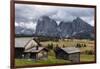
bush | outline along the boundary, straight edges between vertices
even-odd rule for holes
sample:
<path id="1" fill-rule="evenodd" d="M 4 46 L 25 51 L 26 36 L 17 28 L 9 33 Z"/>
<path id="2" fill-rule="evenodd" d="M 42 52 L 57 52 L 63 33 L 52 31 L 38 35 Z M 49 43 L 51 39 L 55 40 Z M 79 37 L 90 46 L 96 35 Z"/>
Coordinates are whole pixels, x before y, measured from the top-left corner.
<path id="1" fill-rule="evenodd" d="M 48 44 L 47 48 L 50 50 L 54 49 L 53 48 L 53 44 L 51 43 L 52 44 Z"/>
<path id="2" fill-rule="evenodd" d="M 65 45 L 63 45 L 63 48 L 65 48 Z"/>
<path id="3" fill-rule="evenodd" d="M 92 50 L 87 50 L 83 53 L 89 55 L 93 55 L 94 53 L 94 51 Z"/>
<path id="4" fill-rule="evenodd" d="M 84 44 L 84 47 L 86 47 L 86 44 Z"/>
<path id="5" fill-rule="evenodd" d="M 77 43 L 76 47 L 78 47 L 76 48 L 86 47 L 86 44 L 83 44 Z"/>
<path id="6" fill-rule="evenodd" d="M 76 47 L 79 48 L 81 48 L 81 44 L 77 43 Z"/>

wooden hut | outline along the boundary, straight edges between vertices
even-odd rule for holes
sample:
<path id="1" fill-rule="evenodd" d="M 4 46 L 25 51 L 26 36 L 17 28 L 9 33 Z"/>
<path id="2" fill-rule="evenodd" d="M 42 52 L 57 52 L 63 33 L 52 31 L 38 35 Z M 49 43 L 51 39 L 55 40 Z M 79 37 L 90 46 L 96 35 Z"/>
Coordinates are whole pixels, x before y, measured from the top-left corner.
<path id="1" fill-rule="evenodd" d="M 48 57 L 48 49 L 45 48 L 41 46 L 41 44 L 35 39 L 32 39 L 28 40 L 23 40 L 21 41 L 19 40 L 15 42 L 19 44 L 15 44 L 19 46 L 15 46 L 15 53 L 16 51 L 15 56 L 16 58 L 20 58 L 21 60 L 21 58 L 30 59 L 38 60 L 39 59 L 47 59 Z"/>
<path id="2" fill-rule="evenodd" d="M 48 50 L 46 48 L 37 46 L 35 47 L 34 47 L 30 49 L 28 49 L 24 51 L 25 57 L 27 59 L 39 60 L 43 60 L 41 59 L 46 60 L 48 57 Z"/>
<path id="3" fill-rule="evenodd" d="M 31 41 L 33 39 L 27 38 L 29 39 L 20 38 L 16 38 L 15 41 L 15 58 L 22 58 L 23 52 L 24 54 L 24 48 L 26 44 L 27 43 Z"/>
<path id="4" fill-rule="evenodd" d="M 80 61 L 80 50 L 78 48 L 72 47 L 68 47 L 64 48 L 56 47 L 54 51 L 55 51 L 56 58 L 58 59 L 62 59 L 71 61 L 73 63 L 79 63 Z"/>

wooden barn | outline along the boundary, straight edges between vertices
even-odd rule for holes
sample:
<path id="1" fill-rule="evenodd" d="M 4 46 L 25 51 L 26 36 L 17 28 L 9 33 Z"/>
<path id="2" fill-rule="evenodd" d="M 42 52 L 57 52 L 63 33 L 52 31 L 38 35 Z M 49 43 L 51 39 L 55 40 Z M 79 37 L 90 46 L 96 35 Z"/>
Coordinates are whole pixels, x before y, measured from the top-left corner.
<path id="1" fill-rule="evenodd" d="M 24 47 L 26 44 L 27 43 L 33 39 L 28 38 L 30 39 L 17 38 L 15 40 L 15 58 L 22 58 L 22 56 L 24 52 Z"/>
<path id="2" fill-rule="evenodd" d="M 35 47 L 34 47 L 30 49 L 28 49 L 24 51 L 25 57 L 24 58 L 28 59 L 39 60 L 43 60 L 41 59 L 46 60 L 48 57 L 48 50 L 46 48 L 37 46 Z"/>
<path id="3" fill-rule="evenodd" d="M 56 47 L 54 51 L 55 51 L 56 58 L 58 59 L 62 59 L 71 61 L 73 63 L 79 63 L 80 61 L 80 50 L 78 48 L 72 47 L 68 47 L 64 48 Z"/>
<path id="4" fill-rule="evenodd" d="M 47 59 L 48 57 L 48 50 L 46 48 L 42 47 L 40 43 L 35 39 L 29 39 L 31 40 L 27 40 L 19 41 L 19 40 L 15 42 L 19 44 L 15 44 L 19 46 L 15 46 L 15 56 L 16 58 L 20 58 L 21 60 L 21 58 L 28 59 L 32 59 L 36 60 L 41 59 Z"/>

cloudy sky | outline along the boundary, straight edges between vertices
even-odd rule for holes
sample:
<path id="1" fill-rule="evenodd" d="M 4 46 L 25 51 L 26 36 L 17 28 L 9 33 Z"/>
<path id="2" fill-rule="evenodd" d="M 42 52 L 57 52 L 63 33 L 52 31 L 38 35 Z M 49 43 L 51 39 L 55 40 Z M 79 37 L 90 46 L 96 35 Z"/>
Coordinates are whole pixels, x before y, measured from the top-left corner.
<path id="1" fill-rule="evenodd" d="M 63 21 L 67 22 L 68 21 L 72 21 L 77 17 L 79 17 L 91 25 L 94 26 L 94 8 L 85 8 L 79 7 L 81 8 L 77 7 L 62 7 L 58 6 L 60 7 L 56 6 L 48 6 L 36 5 L 22 4 L 15 4 L 15 26 L 20 26 L 28 28 L 33 28 L 33 30 L 36 26 L 36 22 L 41 16 L 46 15 L 55 20 L 59 22 L 59 21 Z"/>

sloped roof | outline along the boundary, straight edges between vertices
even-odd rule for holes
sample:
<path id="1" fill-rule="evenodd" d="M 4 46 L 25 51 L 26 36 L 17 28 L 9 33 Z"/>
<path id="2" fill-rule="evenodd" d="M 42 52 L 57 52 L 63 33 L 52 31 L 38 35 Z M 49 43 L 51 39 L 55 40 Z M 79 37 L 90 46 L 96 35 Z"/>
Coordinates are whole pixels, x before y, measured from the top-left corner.
<path id="1" fill-rule="evenodd" d="M 24 47 L 28 42 L 32 40 L 32 38 L 15 38 L 15 47 L 17 47 L 21 48 L 19 47 L 23 48 L 24 48 Z"/>
<path id="2" fill-rule="evenodd" d="M 28 37 L 24 38 L 16 38 L 15 41 L 15 47 L 18 48 L 22 48 L 29 49 L 38 45 L 38 44 L 35 39 L 34 41 L 32 37 L 30 38 L 26 38 Z"/>
<path id="3" fill-rule="evenodd" d="M 25 49 L 26 51 L 26 49 L 30 49 L 30 48 L 38 46 L 38 43 L 34 40 L 33 39 L 31 40 L 27 43 L 26 42 Z"/>
<path id="4" fill-rule="evenodd" d="M 38 50 L 36 50 L 36 47 L 33 47 L 33 48 L 23 51 L 26 52 L 39 52 L 45 48 L 43 47 L 38 47 Z"/>
<path id="5" fill-rule="evenodd" d="M 71 47 L 68 47 L 64 48 L 60 48 L 65 51 L 65 52 L 70 54 L 71 53 L 75 53 L 80 52 L 80 49 L 79 48 Z"/>

